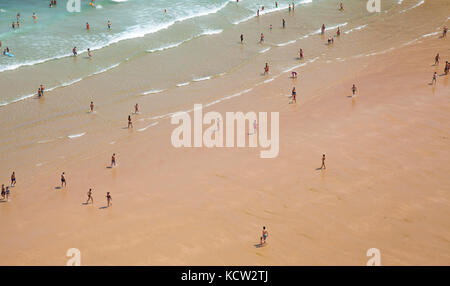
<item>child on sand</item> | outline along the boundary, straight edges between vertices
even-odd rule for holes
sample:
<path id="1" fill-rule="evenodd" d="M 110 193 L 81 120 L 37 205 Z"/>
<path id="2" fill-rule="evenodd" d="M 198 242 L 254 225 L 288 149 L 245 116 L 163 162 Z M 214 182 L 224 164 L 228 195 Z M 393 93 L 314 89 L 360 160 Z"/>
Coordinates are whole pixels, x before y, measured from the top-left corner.
<path id="1" fill-rule="evenodd" d="M 325 154 L 323 154 L 322 159 L 322 164 L 320 169 L 326 169 L 325 162 Z"/>
<path id="2" fill-rule="evenodd" d="M 113 204 L 111 202 L 112 200 L 112 198 L 109 191 L 108 193 L 107 191 L 106 199 L 107 197 L 107 207 L 108 207 Z"/>
<path id="3" fill-rule="evenodd" d="M 11 177 L 11 187 L 14 186 L 15 186 L 16 182 L 15 172 L 13 170 Z"/>
<path id="4" fill-rule="evenodd" d="M 87 194 L 88 198 L 86 202 L 86 204 L 88 204 L 90 200 L 91 201 L 93 205 L 92 189 L 90 188 Z"/>
<path id="5" fill-rule="evenodd" d="M 64 171 L 61 175 L 61 188 L 66 186 L 65 172 Z"/>

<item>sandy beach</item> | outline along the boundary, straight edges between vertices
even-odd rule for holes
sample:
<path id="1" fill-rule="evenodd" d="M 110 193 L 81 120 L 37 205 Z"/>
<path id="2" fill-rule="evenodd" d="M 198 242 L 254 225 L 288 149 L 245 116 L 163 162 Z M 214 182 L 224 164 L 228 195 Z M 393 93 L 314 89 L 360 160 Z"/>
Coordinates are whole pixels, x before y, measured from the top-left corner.
<path id="1" fill-rule="evenodd" d="M 444 0 L 427 1 L 416 7 L 418 1 L 405 1 L 382 15 L 373 16 L 367 24 L 340 15 L 326 23 L 345 23 L 340 37 L 335 37 L 333 45 L 326 45 L 328 36 L 336 35 L 336 27 L 322 35 L 312 33 L 321 27 L 317 24 L 308 37 L 300 39 L 303 11 L 297 8 L 294 16 L 284 11 L 267 14 L 238 25 L 235 29 L 189 42 L 178 50 L 168 50 L 158 57 L 151 53 L 71 85 L 50 91 L 41 100 L 34 97 L 1 107 L 0 183 L 8 184 L 11 172 L 16 171 L 17 182 L 8 202 L 0 201 L 0 265 L 66 265 L 68 248 L 80 249 L 82 265 L 366 265 L 368 248 L 379 248 L 382 265 L 450 265 L 450 75 L 443 75 L 445 61 L 450 59 L 449 38 L 441 38 L 442 27 L 450 24 L 450 3 Z M 204 105 L 204 112 L 279 112 L 279 155 L 271 159 L 260 158 L 261 148 L 174 148 L 170 136 L 177 126 L 170 123 L 170 114 L 193 109 L 195 103 Z M 180 63 L 192 68 L 197 76 L 186 86 L 175 85 L 184 82 L 183 71 L 169 78 L 170 86 L 147 86 L 147 79 L 159 82 Z M 39 66 L 0 74 L 0 82 L 6 83 L 19 74 L 24 75 L 16 84 L 3 88 L 14 95 Z M 223 76 L 212 62 L 232 54 Z M 257 247 L 263 226 L 267 227 L 269 235 L 265 247 Z M 84 205 L 89 188 L 93 189 L 94 204 Z M 67 187 L 59 189 L 61 172 L 66 173 Z M 296 86 L 297 102 L 289 105 L 291 90 Z M 117 154 L 117 166 L 108 169 L 112 153 Z M 236 65 L 249 49 L 258 52 Z M 113 206 L 106 208 L 106 192 L 111 192 Z M 209 45 L 212 54 L 192 52 Z M 264 45 L 257 42 L 261 30 L 267 35 Z M 267 61 L 271 68 L 268 75 L 260 75 Z M 322 154 L 326 154 L 326 170 L 320 169 Z M 305 59 L 297 59 L 299 47 L 305 51 Z M 126 128 L 129 113 L 133 120 L 133 129 Z M 245 45 L 238 43 L 241 32 L 249 43 Z M 95 103 L 95 114 L 88 111 L 92 97 Z M 140 114 L 131 114 L 135 103 L 139 103 Z M 283 17 L 288 19 L 286 32 L 280 26 Z M 440 65 L 433 65 L 436 53 L 441 57 Z M 51 70 L 56 63 L 50 62 L 41 68 Z M 438 75 L 436 84 L 430 84 L 435 71 Z M 356 95 L 352 96 L 352 83 L 358 87 Z M 298 73 L 298 79 L 291 79 L 291 70 Z M 213 75 L 211 79 L 201 80 L 203 75 Z M 274 29 L 270 32 L 266 29 L 272 22 Z"/>

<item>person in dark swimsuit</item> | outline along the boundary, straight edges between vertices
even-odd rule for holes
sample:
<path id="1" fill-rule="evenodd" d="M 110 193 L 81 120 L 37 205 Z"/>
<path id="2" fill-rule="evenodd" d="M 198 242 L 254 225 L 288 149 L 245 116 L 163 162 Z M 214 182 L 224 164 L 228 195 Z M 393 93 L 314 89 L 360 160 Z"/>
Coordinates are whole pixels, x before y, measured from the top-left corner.
<path id="1" fill-rule="evenodd" d="M 63 187 L 64 186 L 65 188 L 66 184 L 65 173 L 64 171 L 61 175 L 61 187 Z"/>
<path id="2" fill-rule="evenodd" d="M 322 159 L 322 164 L 320 169 L 326 169 L 325 162 L 325 154 L 323 154 Z"/>
<path id="3" fill-rule="evenodd" d="M 87 194 L 88 198 L 86 202 L 86 204 L 88 204 L 90 200 L 91 201 L 93 205 L 92 189 L 90 188 Z"/>
<path id="4" fill-rule="evenodd" d="M 108 193 L 107 191 L 106 199 L 107 197 L 107 207 L 108 207 L 113 204 L 111 202 L 112 200 L 112 198 L 109 191 Z"/>
<path id="5" fill-rule="evenodd" d="M 11 186 L 15 186 L 16 182 L 15 172 L 13 170 L 11 177 Z"/>
<path id="6" fill-rule="evenodd" d="M 133 127 L 132 122 L 131 116 L 129 114 L 128 119 L 128 128 L 132 127 L 131 128 Z"/>
<path id="7" fill-rule="evenodd" d="M 116 166 L 116 156 L 114 152 L 111 159 L 111 167 Z"/>

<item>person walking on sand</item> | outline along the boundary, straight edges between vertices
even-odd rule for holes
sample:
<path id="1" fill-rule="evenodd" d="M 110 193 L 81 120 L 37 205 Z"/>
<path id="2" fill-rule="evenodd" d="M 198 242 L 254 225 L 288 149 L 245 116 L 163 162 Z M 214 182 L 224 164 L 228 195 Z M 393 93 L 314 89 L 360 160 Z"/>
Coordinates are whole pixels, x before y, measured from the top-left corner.
<path id="1" fill-rule="evenodd" d="M 116 155 L 114 152 L 111 159 L 111 167 L 116 166 Z"/>
<path id="2" fill-rule="evenodd" d="M 242 33 L 240 36 L 240 41 L 242 45 L 244 38 L 243 34 Z"/>
<path id="3" fill-rule="evenodd" d="M 286 24 L 284 17 L 282 20 L 282 24 L 283 30 L 285 28 Z"/>
<path id="4" fill-rule="evenodd" d="M 9 201 L 10 190 L 8 186 L 7 186 L 5 191 L 5 195 L 6 201 Z"/>
<path id="5" fill-rule="evenodd" d="M 259 18 L 259 8 L 257 11 L 257 15 Z"/>
<path id="6" fill-rule="evenodd" d="M 260 43 L 263 43 L 264 41 L 264 35 L 262 32 L 260 38 Z"/>
<path id="7" fill-rule="evenodd" d="M 268 236 L 268 231 L 267 231 L 265 226 L 263 226 L 262 235 L 263 239 L 263 243 L 261 244 L 265 244 L 266 242 L 266 240 Z"/>
<path id="8" fill-rule="evenodd" d="M 432 84 L 435 84 L 437 80 L 437 74 L 438 73 L 434 72 L 432 80 Z"/>
<path id="9" fill-rule="evenodd" d="M 340 28 L 338 27 L 336 35 L 339 36 L 340 36 L 341 32 L 340 33 Z"/>
<path id="10" fill-rule="evenodd" d="M 356 84 L 353 84 L 351 89 L 352 91 L 353 96 L 355 96 L 355 94 L 357 90 L 356 86 L 354 85 Z"/>
<path id="11" fill-rule="evenodd" d="M 269 67 L 267 62 L 265 65 L 264 71 L 264 75 L 268 74 L 269 72 Z"/>
<path id="12" fill-rule="evenodd" d="M 300 47 L 299 55 L 301 60 L 302 59 L 304 58 L 303 51 Z"/>
<path id="13" fill-rule="evenodd" d="M 61 188 L 66 186 L 66 182 L 65 173 L 64 171 L 61 175 Z"/>
<path id="14" fill-rule="evenodd" d="M 325 158 L 326 160 L 325 155 L 326 154 L 323 154 L 322 159 L 322 164 L 320 169 L 326 169 L 325 162 Z"/>
<path id="15" fill-rule="evenodd" d="M 1 191 L 1 196 L 4 201 L 5 197 L 6 193 L 4 184 L 2 184 Z"/>
<path id="16" fill-rule="evenodd" d="M 321 28 L 321 34 L 323 35 L 325 31 L 325 28 L 326 30 L 324 23 Z"/>
<path id="17" fill-rule="evenodd" d="M 444 74 L 447 75 L 449 71 L 450 65 L 449 67 L 449 63 L 447 60 L 445 66 L 444 70 Z"/>
<path id="18" fill-rule="evenodd" d="M 76 56 L 77 56 L 77 49 L 75 46 L 73 49 L 73 55 Z"/>
<path id="19" fill-rule="evenodd" d="M 134 107 L 135 108 L 135 112 L 133 113 L 138 114 L 139 112 L 139 106 L 137 102 Z"/>
<path id="20" fill-rule="evenodd" d="M 435 57 L 435 65 L 438 65 L 440 60 L 440 56 L 438 52 L 437 55 Z"/>
<path id="21" fill-rule="evenodd" d="M 293 87 L 292 91 L 291 95 L 292 94 L 291 98 L 292 98 L 290 103 L 294 103 L 295 102 L 296 104 L 296 91 L 295 87 Z"/>
<path id="22" fill-rule="evenodd" d="M 11 183 L 10 185 L 11 187 L 16 185 L 16 178 L 15 173 L 13 170 L 11 177 Z"/>
<path id="23" fill-rule="evenodd" d="M 91 58 L 92 57 L 91 53 L 90 48 L 87 49 L 88 57 Z"/>
<path id="24" fill-rule="evenodd" d="M 132 122 L 131 115 L 129 115 L 128 118 L 128 128 L 132 127 L 131 128 L 133 127 Z"/>
<path id="25" fill-rule="evenodd" d="M 94 110 L 94 106 L 93 101 L 91 101 L 90 106 L 90 111 L 93 112 Z"/>
<path id="26" fill-rule="evenodd" d="M 442 37 L 446 37 L 447 31 L 448 31 L 448 27 L 446 26 L 445 25 L 443 29 L 443 33 Z"/>
<path id="27" fill-rule="evenodd" d="M 107 207 L 108 207 L 113 204 L 111 202 L 112 200 L 112 198 L 109 191 L 108 193 L 107 191 L 106 199 L 107 197 Z"/>
<path id="28" fill-rule="evenodd" d="M 92 190 L 91 187 L 87 193 L 88 198 L 86 202 L 86 204 L 88 204 L 90 200 L 92 203 L 93 204 Z"/>

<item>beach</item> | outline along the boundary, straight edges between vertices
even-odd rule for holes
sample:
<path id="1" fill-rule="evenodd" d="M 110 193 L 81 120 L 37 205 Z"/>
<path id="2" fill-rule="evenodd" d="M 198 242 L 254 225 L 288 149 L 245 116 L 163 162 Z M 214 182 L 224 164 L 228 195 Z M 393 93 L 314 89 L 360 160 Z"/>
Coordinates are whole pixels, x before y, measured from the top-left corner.
<path id="1" fill-rule="evenodd" d="M 80 249 L 82 265 L 366 265 L 368 248 L 380 249 L 382 265 L 448 265 L 450 261 L 450 178 L 450 101 L 449 76 L 443 75 L 444 63 L 450 59 L 449 38 L 441 38 L 442 26 L 449 25 L 450 3 L 443 1 L 389 1 L 382 13 L 371 15 L 365 9 L 365 3 L 344 0 L 345 11 L 337 11 L 337 2 L 321 1 L 296 5 L 295 12 L 284 9 L 261 15 L 193 39 L 173 48 L 139 54 L 138 60 L 123 60 L 119 65 L 101 72 L 82 66 L 102 56 L 101 70 L 114 65 L 115 49 L 134 49 L 144 41 L 152 41 L 153 34 L 112 44 L 105 50 L 93 51 L 93 59 L 67 57 L 0 73 L 0 82 L 9 104 L 0 107 L 0 164 L 1 184 L 8 184 L 10 174 L 15 170 L 17 181 L 8 202 L 0 202 L 0 265 L 65 265 L 69 248 Z M 261 148 L 174 148 L 170 136 L 177 126 L 171 123 L 171 115 L 180 111 L 192 111 L 194 104 L 202 104 L 205 112 L 279 112 L 279 154 L 273 159 L 260 158 Z M 51 87 L 62 85 L 46 92 L 42 99 L 35 96 L 15 101 L 19 95 L 26 95 L 41 84 Z M 267 246 L 258 247 L 262 226 L 268 227 Z M 89 188 L 93 189 L 94 204 L 84 205 Z M 335 35 L 338 25 L 343 33 L 327 46 L 327 37 Z M 59 189 L 61 172 L 66 173 L 67 187 Z M 291 90 L 296 86 L 297 102 L 289 105 Z M 107 191 L 112 193 L 113 205 L 105 209 Z M 117 166 L 108 169 L 113 152 L 117 155 Z M 326 170 L 320 169 L 322 154 L 326 154 Z M 44 80 L 58 75 L 62 76 L 51 85 Z M 265 62 L 270 65 L 269 75 L 262 75 Z M 132 114 L 134 103 L 139 103 L 140 114 Z M 134 128 L 127 128 L 127 117 L 131 114 Z M 305 51 L 305 59 L 297 59 L 300 47 Z M 441 63 L 433 66 L 436 53 L 440 53 Z M 322 22 L 328 27 L 324 35 L 319 35 Z M 95 102 L 95 113 L 88 112 L 91 100 Z M 435 70 L 438 76 L 436 85 L 430 83 Z M 258 43 L 260 32 L 266 36 L 263 44 Z M 239 34 L 245 35 L 244 45 L 239 43 Z M 356 96 L 352 96 L 352 83 L 357 86 Z M 298 73 L 298 79 L 290 78 L 292 70 Z M 288 22 L 285 29 L 280 26 L 283 18 Z"/>

